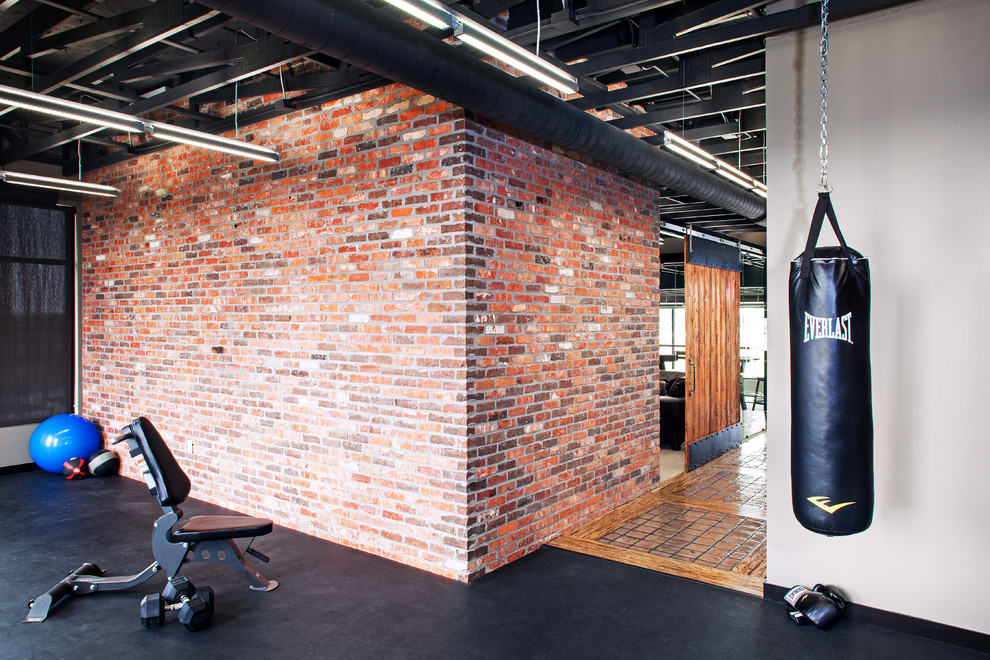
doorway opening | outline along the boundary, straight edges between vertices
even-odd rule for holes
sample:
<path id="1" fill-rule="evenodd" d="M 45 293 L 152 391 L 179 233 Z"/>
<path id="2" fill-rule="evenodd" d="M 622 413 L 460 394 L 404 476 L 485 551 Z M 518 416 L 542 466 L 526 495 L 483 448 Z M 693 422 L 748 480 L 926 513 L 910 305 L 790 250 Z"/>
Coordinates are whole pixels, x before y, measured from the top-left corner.
<path id="1" fill-rule="evenodd" d="M 656 489 L 555 541 L 551 545 L 763 596 L 766 573 L 766 336 L 765 267 L 760 259 L 743 257 L 737 282 L 738 298 L 729 302 L 736 317 L 737 342 L 732 342 L 734 395 L 741 442 L 688 471 L 684 445 L 684 420 L 676 420 L 679 378 L 690 388 L 699 364 L 705 361 L 692 353 L 690 333 L 691 295 L 685 295 L 684 241 L 665 239 L 661 280 L 661 301 L 658 313 L 659 380 L 663 381 L 660 410 L 660 472 Z M 707 387 L 698 382 L 699 390 L 721 407 L 726 388 Z M 700 344 L 718 350 L 711 340 Z M 701 293 L 718 297 L 717 291 Z M 672 424 L 679 435 L 670 433 Z"/>

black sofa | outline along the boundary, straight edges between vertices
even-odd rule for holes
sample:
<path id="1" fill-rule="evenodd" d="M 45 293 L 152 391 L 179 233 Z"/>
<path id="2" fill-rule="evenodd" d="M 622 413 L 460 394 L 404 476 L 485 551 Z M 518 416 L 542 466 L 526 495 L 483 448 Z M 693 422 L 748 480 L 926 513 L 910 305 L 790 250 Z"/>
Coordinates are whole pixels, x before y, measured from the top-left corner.
<path id="1" fill-rule="evenodd" d="M 675 450 L 680 450 L 684 444 L 685 422 L 685 385 L 684 372 L 674 371 L 664 371 L 659 374 L 660 440 L 660 444 Z"/>

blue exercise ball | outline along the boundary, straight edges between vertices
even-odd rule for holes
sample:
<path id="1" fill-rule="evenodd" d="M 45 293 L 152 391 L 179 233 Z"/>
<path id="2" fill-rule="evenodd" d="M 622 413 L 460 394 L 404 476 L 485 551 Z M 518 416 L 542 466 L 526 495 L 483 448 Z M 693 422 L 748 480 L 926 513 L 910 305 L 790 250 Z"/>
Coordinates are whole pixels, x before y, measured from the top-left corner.
<path id="1" fill-rule="evenodd" d="M 101 444 L 100 432 L 92 423 L 83 417 L 73 414 L 60 414 L 51 417 L 39 424 L 30 437 L 29 450 L 31 457 L 39 467 L 49 472 L 62 474 L 63 463 L 71 458 L 88 457 L 100 448 Z"/>

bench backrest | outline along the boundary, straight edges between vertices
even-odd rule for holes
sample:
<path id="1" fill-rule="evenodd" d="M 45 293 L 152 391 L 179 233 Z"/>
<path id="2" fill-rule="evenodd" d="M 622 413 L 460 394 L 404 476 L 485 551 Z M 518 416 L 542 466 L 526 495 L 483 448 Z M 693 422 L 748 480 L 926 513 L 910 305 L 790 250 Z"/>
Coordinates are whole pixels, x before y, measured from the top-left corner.
<path id="1" fill-rule="evenodd" d="M 147 418 L 139 417 L 132 422 L 128 428 L 136 442 L 144 458 L 148 470 L 155 486 L 155 495 L 163 507 L 177 506 L 187 498 L 190 492 L 191 482 L 177 462 L 154 425 Z"/>

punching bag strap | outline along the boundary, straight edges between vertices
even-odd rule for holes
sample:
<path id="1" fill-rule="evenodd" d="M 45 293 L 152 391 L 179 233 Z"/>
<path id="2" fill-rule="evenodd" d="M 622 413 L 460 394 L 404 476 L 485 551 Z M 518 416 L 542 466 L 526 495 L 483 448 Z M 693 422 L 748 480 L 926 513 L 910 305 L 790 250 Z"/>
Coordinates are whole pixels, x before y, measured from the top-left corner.
<path id="1" fill-rule="evenodd" d="M 805 249 L 802 258 L 800 278 L 805 280 L 810 274 L 811 263 L 826 214 L 834 232 L 839 241 L 844 256 L 852 265 L 853 259 L 839 227 L 831 201 L 829 192 L 819 192 L 819 198 L 813 216 Z M 852 269 L 854 276 L 858 276 L 856 269 Z"/>

